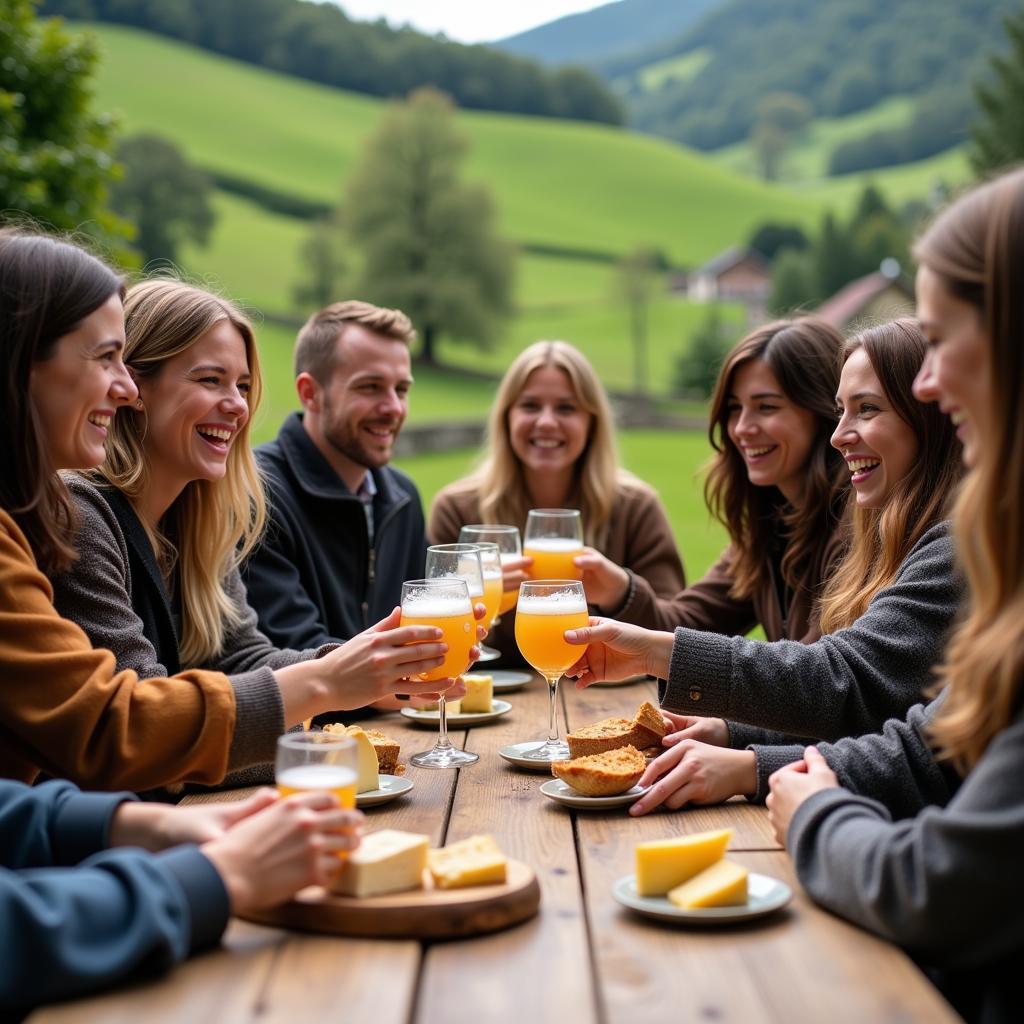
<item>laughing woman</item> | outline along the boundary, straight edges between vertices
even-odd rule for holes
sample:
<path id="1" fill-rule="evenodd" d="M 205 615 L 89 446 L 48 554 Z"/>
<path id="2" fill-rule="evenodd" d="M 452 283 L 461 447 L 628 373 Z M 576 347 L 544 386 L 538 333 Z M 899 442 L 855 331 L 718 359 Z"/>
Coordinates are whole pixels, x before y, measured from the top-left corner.
<path id="1" fill-rule="evenodd" d="M 1024 596 L 1024 291 L 1024 171 L 1016 171 L 968 193 L 940 216 L 916 246 L 918 311 L 930 348 L 914 390 L 956 422 L 969 474 L 954 512 L 955 539 L 968 584 L 967 615 L 953 635 L 937 673 L 944 693 L 927 708 L 914 708 L 903 721 L 888 722 L 883 734 L 805 751 L 803 759 L 773 775 L 768 806 L 776 833 L 790 850 L 799 878 L 816 902 L 906 948 L 932 970 L 959 1011 L 970 1020 L 993 1022 L 1020 1020 L 1020 966 L 1024 952 Z"/>
<path id="2" fill-rule="evenodd" d="M 646 670 L 667 681 L 661 697 L 680 730 L 671 737 L 672 747 L 651 764 L 642 782 L 653 787 L 631 810 L 639 815 L 662 803 L 674 808 L 688 802 L 711 803 L 738 793 L 765 798 L 769 774 L 801 753 L 783 744 L 784 736 L 713 718 L 690 719 L 684 715 L 717 715 L 799 737 L 836 739 L 875 731 L 891 716 L 902 716 L 931 683 L 931 673 L 961 598 L 946 515 L 961 472 L 960 448 L 948 419 L 914 399 L 911 385 L 925 355 L 925 340 L 914 320 L 901 320 L 865 331 L 849 343 L 837 395 L 843 413 L 831 441 L 849 465 L 854 490 L 851 548 L 826 587 L 821 602 L 822 637 L 813 643 L 765 642 L 684 629 L 662 634 L 609 622 L 579 633 L 592 641 L 581 665 L 583 682 Z"/>
<path id="3" fill-rule="evenodd" d="M 227 300 L 181 282 L 161 278 L 131 287 L 125 302 L 125 362 L 138 385 L 139 400 L 111 423 L 106 460 L 88 479 L 68 474 L 66 481 L 82 526 L 76 563 L 53 580 L 56 608 L 83 628 L 95 645 L 113 650 L 119 668 L 131 668 L 142 676 L 161 675 L 187 668 L 211 668 L 229 675 L 237 687 L 262 691 L 273 670 L 290 671 L 332 650 L 332 645 L 302 652 L 276 649 L 257 628 L 255 611 L 248 605 L 238 566 L 262 531 L 265 510 L 262 486 L 248 440 L 251 414 L 260 401 L 261 375 L 254 337 L 248 321 Z M 378 643 L 389 644 L 399 617 L 394 614 L 377 626 Z M 357 707 L 366 702 L 357 691 L 320 711 Z M 272 761 L 273 751 L 260 744 L 264 757 L 255 757 L 255 744 L 244 760 Z M 261 781 L 269 766 L 240 781 Z M 267 721 L 267 709 L 255 708 L 254 719 Z"/>

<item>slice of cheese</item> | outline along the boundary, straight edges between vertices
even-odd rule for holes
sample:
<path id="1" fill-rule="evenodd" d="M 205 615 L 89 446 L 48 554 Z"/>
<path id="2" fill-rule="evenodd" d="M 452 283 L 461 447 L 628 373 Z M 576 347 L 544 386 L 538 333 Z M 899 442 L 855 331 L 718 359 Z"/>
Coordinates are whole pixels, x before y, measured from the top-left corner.
<path id="1" fill-rule="evenodd" d="M 476 674 L 467 674 L 463 676 L 466 692 L 461 701 L 461 709 L 463 713 L 488 713 L 492 711 L 493 693 L 493 679 L 492 675 Z"/>
<path id="2" fill-rule="evenodd" d="M 461 841 L 450 844 L 443 848 L 430 850 L 428 857 L 428 866 L 436 887 L 443 889 L 448 889 L 479 885 L 502 883 L 506 880 L 507 861 L 494 839 L 488 835 L 476 835 Z"/>
<path id="3" fill-rule="evenodd" d="M 687 909 L 709 907 L 745 905 L 748 898 L 748 873 L 747 869 L 731 861 L 723 859 L 716 862 L 687 881 L 668 892 L 669 901 L 680 908 Z"/>
<path id="4" fill-rule="evenodd" d="M 635 847 L 637 894 L 643 896 L 656 896 L 665 894 L 722 858 L 732 834 L 731 829 L 726 829 L 641 843 Z"/>
<path id="5" fill-rule="evenodd" d="M 393 830 L 382 830 L 364 836 L 358 848 L 347 856 L 339 872 L 331 878 L 330 890 L 337 894 L 362 898 L 422 888 L 429 846 L 429 836 Z"/>
<path id="6" fill-rule="evenodd" d="M 446 698 L 446 715 L 455 715 L 461 713 L 462 709 L 462 699 L 451 700 Z M 425 711 L 439 711 L 439 706 L 437 702 L 434 702 L 421 707 Z"/>
<path id="7" fill-rule="evenodd" d="M 379 768 L 377 755 L 367 735 L 361 727 L 353 725 L 345 729 L 345 734 L 355 740 L 357 747 L 357 793 L 363 793 L 379 789 Z"/>

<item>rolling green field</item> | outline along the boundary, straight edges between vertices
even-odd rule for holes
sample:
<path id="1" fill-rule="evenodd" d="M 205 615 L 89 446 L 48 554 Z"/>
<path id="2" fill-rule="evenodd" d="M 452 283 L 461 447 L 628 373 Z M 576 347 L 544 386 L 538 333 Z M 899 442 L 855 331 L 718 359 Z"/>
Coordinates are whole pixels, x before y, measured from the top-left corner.
<path id="1" fill-rule="evenodd" d="M 656 244 L 678 263 L 697 264 L 748 235 L 755 226 L 768 218 L 807 223 L 817 220 L 818 205 L 790 191 L 725 171 L 712 160 L 662 140 L 593 124 L 478 112 L 459 112 L 459 123 L 472 143 L 466 177 L 485 182 L 496 198 L 501 228 L 511 239 L 621 252 L 640 244 Z M 101 40 L 104 56 L 96 82 L 99 107 L 117 112 L 127 133 L 153 131 L 177 141 L 195 162 L 311 199 L 334 201 L 386 102 L 320 86 L 242 64 L 139 31 L 104 25 L 90 27 Z"/>
<path id="2" fill-rule="evenodd" d="M 829 160 L 834 149 L 841 143 L 862 137 L 874 131 L 901 128 L 909 123 L 913 114 L 914 102 L 910 97 L 892 97 L 866 110 L 840 118 L 815 118 L 786 150 L 780 162 L 779 181 L 790 183 L 824 178 L 827 173 Z M 714 151 L 710 155 L 724 166 L 747 175 L 757 176 L 760 172 L 760 165 L 754 149 L 748 141 Z"/>
<path id="3" fill-rule="evenodd" d="M 703 499 L 701 469 L 712 453 L 705 436 L 695 432 L 673 433 L 631 431 L 620 434 L 621 461 L 629 469 L 658 489 L 670 519 L 689 579 L 696 580 L 706 571 L 725 545 L 726 534 L 720 524 L 710 520 Z M 470 451 L 455 451 L 403 460 L 397 464 L 413 477 L 420 489 L 425 509 L 429 508 L 435 494 L 446 484 L 465 474 L 472 466 L 477 453 Z"/>

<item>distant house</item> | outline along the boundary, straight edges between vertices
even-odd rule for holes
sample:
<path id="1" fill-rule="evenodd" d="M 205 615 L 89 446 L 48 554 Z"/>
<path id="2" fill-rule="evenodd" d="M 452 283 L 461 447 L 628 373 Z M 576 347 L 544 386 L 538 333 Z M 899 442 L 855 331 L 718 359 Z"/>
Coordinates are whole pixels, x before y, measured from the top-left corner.
<path id="1" fill-rule="evenodd" d="M 736 246 L 726 250 L 687 275 L 685 293 L 690 300 L 697 302 L 729 301 L 742 303 L 747 307 L 748 317 L 751 321 L 762 319 L 767 305 L 772 283 L 770 265 L 760 253 L 750 248 Z"/>
<path id="2" fill-rule="evenodd" d="M 914 291 L 903 277 L 895 260 L 885 260 L 880 270 L 849 283 L 818 307 L 815 313 L 841 330 L 845 330 L 914 314 Z"/>

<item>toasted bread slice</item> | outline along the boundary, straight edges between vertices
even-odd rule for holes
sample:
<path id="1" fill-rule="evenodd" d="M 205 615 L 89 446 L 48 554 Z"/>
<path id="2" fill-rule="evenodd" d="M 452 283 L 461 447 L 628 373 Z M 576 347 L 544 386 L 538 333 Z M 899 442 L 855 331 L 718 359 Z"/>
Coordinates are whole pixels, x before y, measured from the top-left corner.
<path id="1" fill-rule="evenodd" d="M 378 771 L 383 774 L 400 774 L 396 771 L 400 750 L 400 744 L 377 729 L 365 729 L 364 731 L 377 756 L 378 764 Z M 323 726 L 323 731 L 350 736 L 352 730 L 362 728 L 358 726 L 347 726 L 342 723 L 333 723 Z"/>
<path id="2" fill-rule="evenodd" d="M 667 730 L 664 719 L 658 709 L 648 702 L 643 702 L 633 720 L 622 718 L 609 718 L 574 731 L 566 737 L 571 756 L 575 758 L 631 745 L 638 749 L 661 745 L 661 740 Z"/>
<path id="3" fill-rule="evenodd" d="M 631 744 L 623 747 L 552 764 L 552 774 L 583 795 L 597 797 L 617 795 L 631 789 L 638 782 L 646 767 L 646 762 L 642 754 Z"/>

